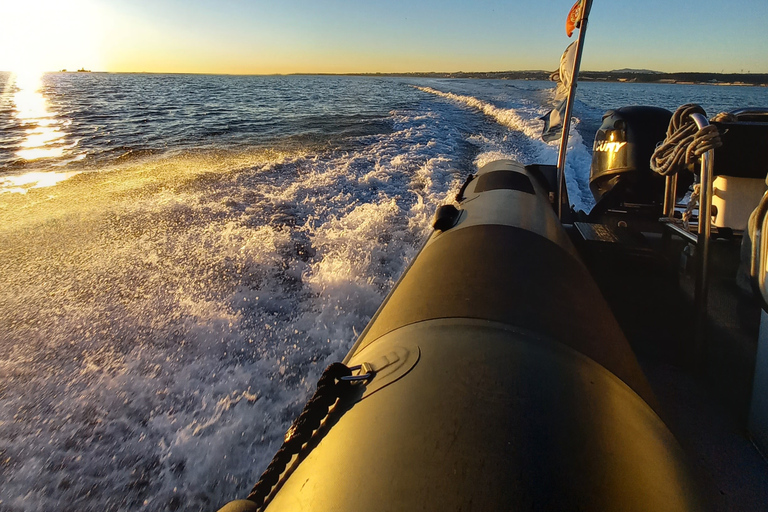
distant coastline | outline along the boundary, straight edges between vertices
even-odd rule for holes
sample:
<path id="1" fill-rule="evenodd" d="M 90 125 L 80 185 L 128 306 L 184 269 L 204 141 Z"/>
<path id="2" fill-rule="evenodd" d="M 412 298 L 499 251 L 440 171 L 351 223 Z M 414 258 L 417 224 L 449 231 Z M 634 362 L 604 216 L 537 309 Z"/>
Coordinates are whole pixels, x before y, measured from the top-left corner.
<path id="1" fill-rule="evenodd" d="M 715 73 L 693 72 L 666 73 L 644 70 L 616 70 L 614 71 L 582 71 L 579 75 L 579 80 L 586 81 L 656 83 L 695 84 L 723 85 L 762 86 L 768 86 L 768 73 Z M 530 80 L 548 80 L 551 72 L 541 70 L 531 71 L 473 72 L 446 72 L 382 73 L 357 73 L 335 74 L 328 73 L 327 75 L 403 77 L 424 78 L 460 78 L 483 79 Z M 322 73 L 315 73 L 319 75 L 326 75 Z"/>
<path id="2" fill-rule="evenodd" d="M 648 70 L 624 69 L 609 71 L 581 71 L 578 78 L 582 81 L 640 83 L 695 84 L 722 86 L 755 86 L 768 87 L 768 73 L 729 73 L 685 72 L 667 73 Z M 459 72 L 411 72 L 337 73 L 305 72 L 281 74 L 196 73 L 184 72 L 118 72 L 94 71 L 93 73 L 176 75 L 210 75 L 233 76 L 352 76 L 377 77 L 434 78 L 492 79 L 515 80 L 532 80 L 549 81 L 552 72 L 541 70 L 527 70 L 525 71 Z M 62 69 L 54 72 L 65 73 L 91 73 L 91 70 L 82 68 L 77 70 Z M 11 71 L 0 71 L 0 73 L 11 73 Z"/>

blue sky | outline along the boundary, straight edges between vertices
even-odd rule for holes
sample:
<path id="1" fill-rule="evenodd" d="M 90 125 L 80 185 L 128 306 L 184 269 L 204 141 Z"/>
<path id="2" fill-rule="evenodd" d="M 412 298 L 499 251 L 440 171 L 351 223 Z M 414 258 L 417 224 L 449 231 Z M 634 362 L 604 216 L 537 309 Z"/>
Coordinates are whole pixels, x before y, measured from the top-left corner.
<path id="1" fill-rule="evenodd" d="M 111 71 L 245 73 L 447 71 L 490 71 L 556 68 L 561 51 L 570 43 L 562 28 L 572 0 L 526 1 L 391 0 L 387 1 L 315 0 L 46 0 L 35 2 L 18 2 L 0 28 L 0 45 L 14 50 L 0 55 L 0 70 L 28 64 L 51 69 L 83 67 Z M 594 1 L 582 69 L 648 68 L 663 71 L 768 72 L 768 0 L 689 0 Z"/>

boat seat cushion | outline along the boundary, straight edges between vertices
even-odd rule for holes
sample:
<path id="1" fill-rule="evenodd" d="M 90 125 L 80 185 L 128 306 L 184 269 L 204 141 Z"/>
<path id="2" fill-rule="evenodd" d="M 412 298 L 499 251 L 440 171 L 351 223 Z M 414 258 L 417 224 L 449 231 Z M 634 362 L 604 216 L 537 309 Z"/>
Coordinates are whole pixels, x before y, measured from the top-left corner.
<path id="1" fill-rule="evenodd" d="M 739 121 L 735 122 L 712 122 L 720 130 L 723 146 L 714 150 L 714 174 L 746 178 L 756 178 L 765 179 L 768 172 L 768 122 L 754 122 Z"/>

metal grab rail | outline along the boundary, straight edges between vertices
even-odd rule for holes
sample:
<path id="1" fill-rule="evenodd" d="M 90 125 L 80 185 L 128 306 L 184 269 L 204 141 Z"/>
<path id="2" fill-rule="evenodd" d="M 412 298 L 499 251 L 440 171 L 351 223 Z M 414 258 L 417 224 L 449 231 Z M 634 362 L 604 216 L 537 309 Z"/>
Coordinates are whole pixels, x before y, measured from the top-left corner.
<path id="1" fill-rule="evenodd" d="M 764 310 L 768 312 L 768 290 L 766 286 L 768 267 L 768 238 L 763 237 L 768 225 L 768 192 L 766 192 L 762 198 L 754 214 L 754 232 L 750 234 L 752 238 L 752 242 L 750 264 L 750 275 L 752 287 Z"/>
<path id="2" fill-rule="evenodd" d="M 695 347 L 694 358 L 699 359 L 702 353 L 706 324 L 709 283 L 708 273 L 711 231 L 711 217 L 713 192 L 714 148 L 701 155 L 699 208 L 697 233 L 695 237 L 682 227 L 677 225 L 674 220 L 674 214 L 676 203 L 677 175 L 668 175 L 666 179 L 663 212 L 669 223 L 669 228 L 696 244 L 698 255 L 695 282 L 694 301 L 696 318 L 695 323 Z M 695 123 L 699 131 L 710 124 L 704 115 L 697 113 L 691 113 L 690 117 Z"/>
<path id="3" fill-rule="evenodd" d="M 713 189 L 714 148 L 701 155 L 700 190 L 697 250 L 699 254 L 694 296 L 696 317 L 696 348 L 697 358 L 702 353 L 705 328 L 709 283 L 708 271 L 709 261 L 709 252 L 711 232 L 711 212 Z M 710 124 L 704 115 L 693 112 L 690 116 L 700 130 Z"/>

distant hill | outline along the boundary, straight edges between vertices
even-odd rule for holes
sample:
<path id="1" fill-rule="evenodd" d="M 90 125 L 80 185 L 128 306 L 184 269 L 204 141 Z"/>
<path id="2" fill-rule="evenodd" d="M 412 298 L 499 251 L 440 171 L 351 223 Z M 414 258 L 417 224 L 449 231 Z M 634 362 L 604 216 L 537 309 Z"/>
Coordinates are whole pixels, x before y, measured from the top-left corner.
<path id="1" fill-rule="evenodd" d="M 578 79 L 586 81 L 628 82 L 651 83 L 670 83 L 732 85 L 755 85 L 768 86 L 768 73 L 733 73 L 729 74 L 694 72 L 668 73 L 639 69 L 622 69 L 611 71 L 581 71 Z M 347 75 L 443 78 L 505 79 L 512 80 L 549 80 L 550 71 L 536 70 L 522 71 L 476 72 L 439 72 L 379 73 L 350 73 Z"/>
<path id="2" fill-rule="evenodd" d="M 665 74 L 662 72 L 644 69 L 621 68 L 623 69 L 613 70 L 608 73 L 613 73 L 618 74 L 622 73 L 639 74 Z"/>

